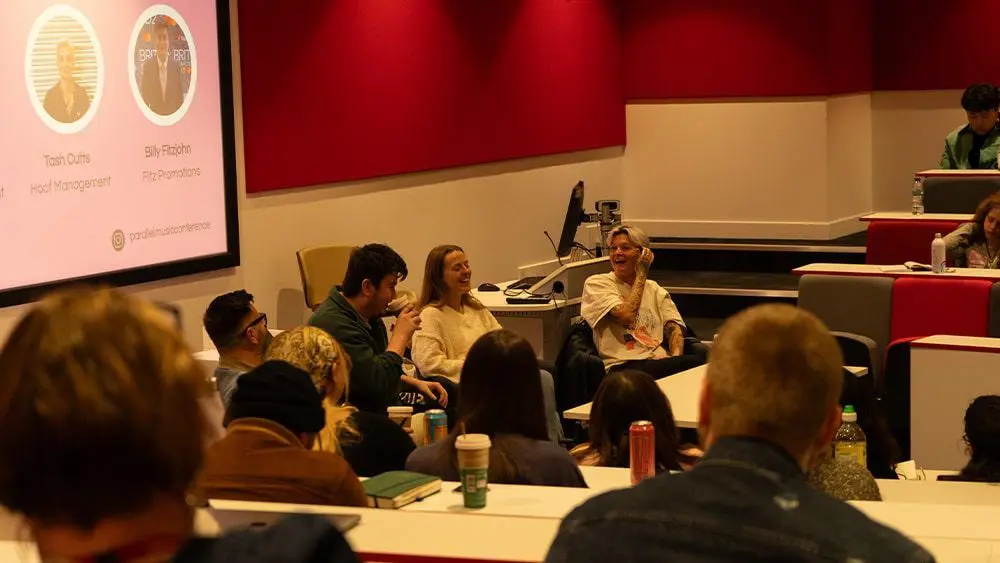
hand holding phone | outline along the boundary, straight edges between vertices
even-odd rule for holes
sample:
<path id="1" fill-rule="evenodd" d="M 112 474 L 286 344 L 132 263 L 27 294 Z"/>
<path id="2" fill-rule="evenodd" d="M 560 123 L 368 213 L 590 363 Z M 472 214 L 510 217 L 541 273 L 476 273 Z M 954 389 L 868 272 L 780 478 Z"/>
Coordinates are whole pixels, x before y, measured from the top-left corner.
<path id="1" fill-rule="evenodd" d="M 651 249 L 643 246 L 638 262 L 642 266 L 649 267 L 653 263 L 654 257 L 653 253 Z"/>

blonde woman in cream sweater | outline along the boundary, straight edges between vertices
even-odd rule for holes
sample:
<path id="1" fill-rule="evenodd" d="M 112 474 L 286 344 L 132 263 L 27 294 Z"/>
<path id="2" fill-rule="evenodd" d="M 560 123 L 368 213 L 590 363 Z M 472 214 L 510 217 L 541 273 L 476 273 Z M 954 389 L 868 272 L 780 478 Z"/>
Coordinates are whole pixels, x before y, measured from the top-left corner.
<path id="1" fill-rule="evenodd" d="M 419 305 L 422 329 L 414 333 L 412 344 L 412 359 L 422 375 L 444 377 L 457 384 L 468 351 L 477 340 L 486 333 L 503 328 L 490 311 L 471 294 L 471 267 L 463 249 L 455 245 L 442 245 L 431 250 L 427 257 Z M 545 403 L 549 439 L 558 442 L 562 437 L 562 427 L 556 408 L 553 376 L 542 369 L 540 373 Z"/>

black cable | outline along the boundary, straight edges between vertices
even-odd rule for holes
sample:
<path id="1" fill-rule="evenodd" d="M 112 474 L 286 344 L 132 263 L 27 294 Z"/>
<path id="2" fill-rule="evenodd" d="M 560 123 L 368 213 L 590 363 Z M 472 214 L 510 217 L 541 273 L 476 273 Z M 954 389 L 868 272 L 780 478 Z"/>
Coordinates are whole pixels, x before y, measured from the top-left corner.
<path id="1" fill-rule="evenodd" d="M 551 245 L 556 256 L 557 260 L 562 267 L 563 263 L 559 254 L 558 249 L 554 241 L 550 235 L 547 230 L 543 230 L 543 232 L 548 239 Z"/>

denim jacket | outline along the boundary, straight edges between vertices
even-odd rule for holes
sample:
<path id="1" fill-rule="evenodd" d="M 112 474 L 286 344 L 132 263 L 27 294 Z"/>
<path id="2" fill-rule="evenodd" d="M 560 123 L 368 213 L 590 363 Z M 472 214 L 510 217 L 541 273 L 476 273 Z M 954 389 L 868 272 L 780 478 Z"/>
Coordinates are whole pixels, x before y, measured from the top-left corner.
<path id="1" fill-rule="evenodd" d="M 785 450 L 758 439 L 728 437 L 720 439 L 689 473 L 662 474 L 631 489 L 610 492 L 591 499 L 567 515 L 545 561 L 549 563 L 580 562 L 644 563 L 658 561 L 690 562 L 755 561 L 812 562 L 934 562 L 932 555 L 894 530 L 874 522 L 850 505 L 808 487 L 799 465 Z"/>

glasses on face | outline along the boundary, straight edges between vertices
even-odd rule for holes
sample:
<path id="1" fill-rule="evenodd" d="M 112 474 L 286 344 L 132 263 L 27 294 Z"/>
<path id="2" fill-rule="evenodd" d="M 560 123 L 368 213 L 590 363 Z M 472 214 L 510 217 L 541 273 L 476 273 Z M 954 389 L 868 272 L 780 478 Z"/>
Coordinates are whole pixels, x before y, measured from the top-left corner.
<path id="1" fill-rule="evenodd" d="M 267 317 L 266 313 L 262 313 L 242 329 L 241 334 L 245 332 L 253 327 L 258 324 L 263 323 L 266 328 L 267 324 Z"/>

